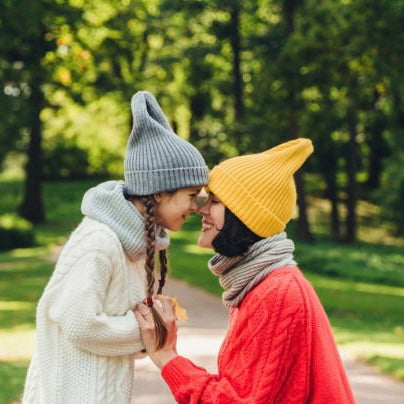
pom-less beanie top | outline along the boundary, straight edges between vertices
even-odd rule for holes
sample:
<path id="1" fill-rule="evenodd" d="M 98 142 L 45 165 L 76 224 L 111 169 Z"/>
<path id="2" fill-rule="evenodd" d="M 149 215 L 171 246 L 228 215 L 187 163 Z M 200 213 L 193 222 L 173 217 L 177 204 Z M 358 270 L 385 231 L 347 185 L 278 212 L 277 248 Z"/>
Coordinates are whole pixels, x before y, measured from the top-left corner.
<path id="1" fill-rule="evenodd" d="M 177 135 L 171 128 L 163 111 L 155 98 L 149 91 L 139 91 L 132 97 L 131 108 L 133 119 L 133 125 L 127 145 L 124 167 L 125 189 L 128 195 L 148 195 L 188 187 L 205 185 L 208 180 L 208 168 L 200 152 L 191 144 Z"/>
<path id="2" fill-rule="evenodd" d="M 281 232 L 285 229 L 286 225 L 292 217 L 296 203 L 296 190 L 293 175 L 302 165 L 314 149 L 311 140 L 304 138 L 300 138 L 279 145 L 261 153 L 235 157 L 224 161 L 211 170 L 208 187 L 248 228 L 261 237 L 268 237 Z"/>

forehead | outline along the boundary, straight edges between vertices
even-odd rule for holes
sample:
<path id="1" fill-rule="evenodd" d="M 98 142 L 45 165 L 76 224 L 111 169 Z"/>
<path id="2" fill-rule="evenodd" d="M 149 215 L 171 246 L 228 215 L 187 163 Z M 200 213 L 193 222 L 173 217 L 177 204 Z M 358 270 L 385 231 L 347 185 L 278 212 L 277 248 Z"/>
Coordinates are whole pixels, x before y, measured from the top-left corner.
<path id="1" fill-rule="evenodd" d="M 199 193 L 201 191 L 202 187 L 200 186 L 196 186 L 194 187 L 190 187 L 178 189 L 179 190 L 175 191 L 175 194 L 182 194 Z"/>
<path id="2" fill-rule="evenodd" d="M 193 187 L 181 188 L 169 193 L 173 197 L 188 197 L 188 195 L 193 194 L 198 194 L 200 191 L 202 187 L 201 187 L 195 186 L 197 187 Z"/>

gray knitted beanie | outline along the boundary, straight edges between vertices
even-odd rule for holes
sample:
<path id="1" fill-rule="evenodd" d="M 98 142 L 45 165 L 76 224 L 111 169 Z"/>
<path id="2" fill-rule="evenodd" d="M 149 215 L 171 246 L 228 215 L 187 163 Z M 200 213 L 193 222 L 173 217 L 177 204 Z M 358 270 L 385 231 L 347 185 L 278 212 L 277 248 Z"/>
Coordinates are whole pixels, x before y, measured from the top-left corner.
<path id="1" fill-rule="evenodd" d="M 155 97 L 147 91 L 141 91 L 132 96 L 131 107 L 133 118 L 133 125 L 127 146 L 124 166 L 125 190 L 128 195 L 148 195 L 188 187 L 205 185 L 208 181 L 208 169 L 200 152 L 192 145 L 174 133 Z"/>

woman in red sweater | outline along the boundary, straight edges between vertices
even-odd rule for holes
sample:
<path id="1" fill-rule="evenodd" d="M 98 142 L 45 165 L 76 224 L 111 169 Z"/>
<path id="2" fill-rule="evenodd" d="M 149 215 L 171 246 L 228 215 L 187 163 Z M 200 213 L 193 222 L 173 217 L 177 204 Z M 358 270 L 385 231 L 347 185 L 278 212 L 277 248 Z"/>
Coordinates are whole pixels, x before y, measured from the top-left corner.
<path id="1" fill-rule="evenodd" d="M 314 149 L 309 139 L 296 139 L 259 154 L 238 157 L 224 161 L 212 170 L 209 181 L 209 198 L 199 211 L 203 217 L 199 246 L 215 249 L 217 254 L 209 261 L 209 269 L 217 276 L 224 290 L 222 298 L 230 313 L 228 330 L 218 355 L 218 374 L 211 374 L 176 353 L 176 325 L 174 312 L 169 298 L 161 297 L 162 309 L 156 307 L 165 321 L 168 333 L 167 342 L 161 350 L 156 350 L 156 335 L 149 309 L 146 305 L 139 305 L 135 313 L 142 329 L 142 335 L 149 356 L 162 371 L 162 375 L 178 403 L 249 403 L 324 403 L 347 404 L 355 401 L 333 337 L 327 316 L 314 290 L 297 267 L 293 257 L 294 245 L 284 231 L 295 209 L 296 193 L 293 175 Z"/>

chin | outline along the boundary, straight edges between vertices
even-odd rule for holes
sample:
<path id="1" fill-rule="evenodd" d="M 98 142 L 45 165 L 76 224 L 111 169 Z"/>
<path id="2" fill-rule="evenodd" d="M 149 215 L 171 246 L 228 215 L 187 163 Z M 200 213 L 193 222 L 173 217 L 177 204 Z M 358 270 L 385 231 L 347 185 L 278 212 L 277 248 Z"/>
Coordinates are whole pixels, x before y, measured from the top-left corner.
<path id="1" fill-rule="evenodd" d="M 179 226 L 171 226 L 167 228 L 167 229 L 171 231 L 176 232 L 180 231 L 182 227 L 182 225 L 177 225 Z"/>
<path id="2" fill-rule="evenodd" d="M 170 231 L 176 232 L 180 231 L 184 223 L 185 222 L 172 222 L 170 223 L 166 223 L 162 226 L 165 228 Z"/>
<path id="3" fill-rule="evenodd" d="M 208 240 L 204 239 L 203 234 L 198 240 L 198 246 L 202 248 L 213 249 L 212 240 Z"/>

